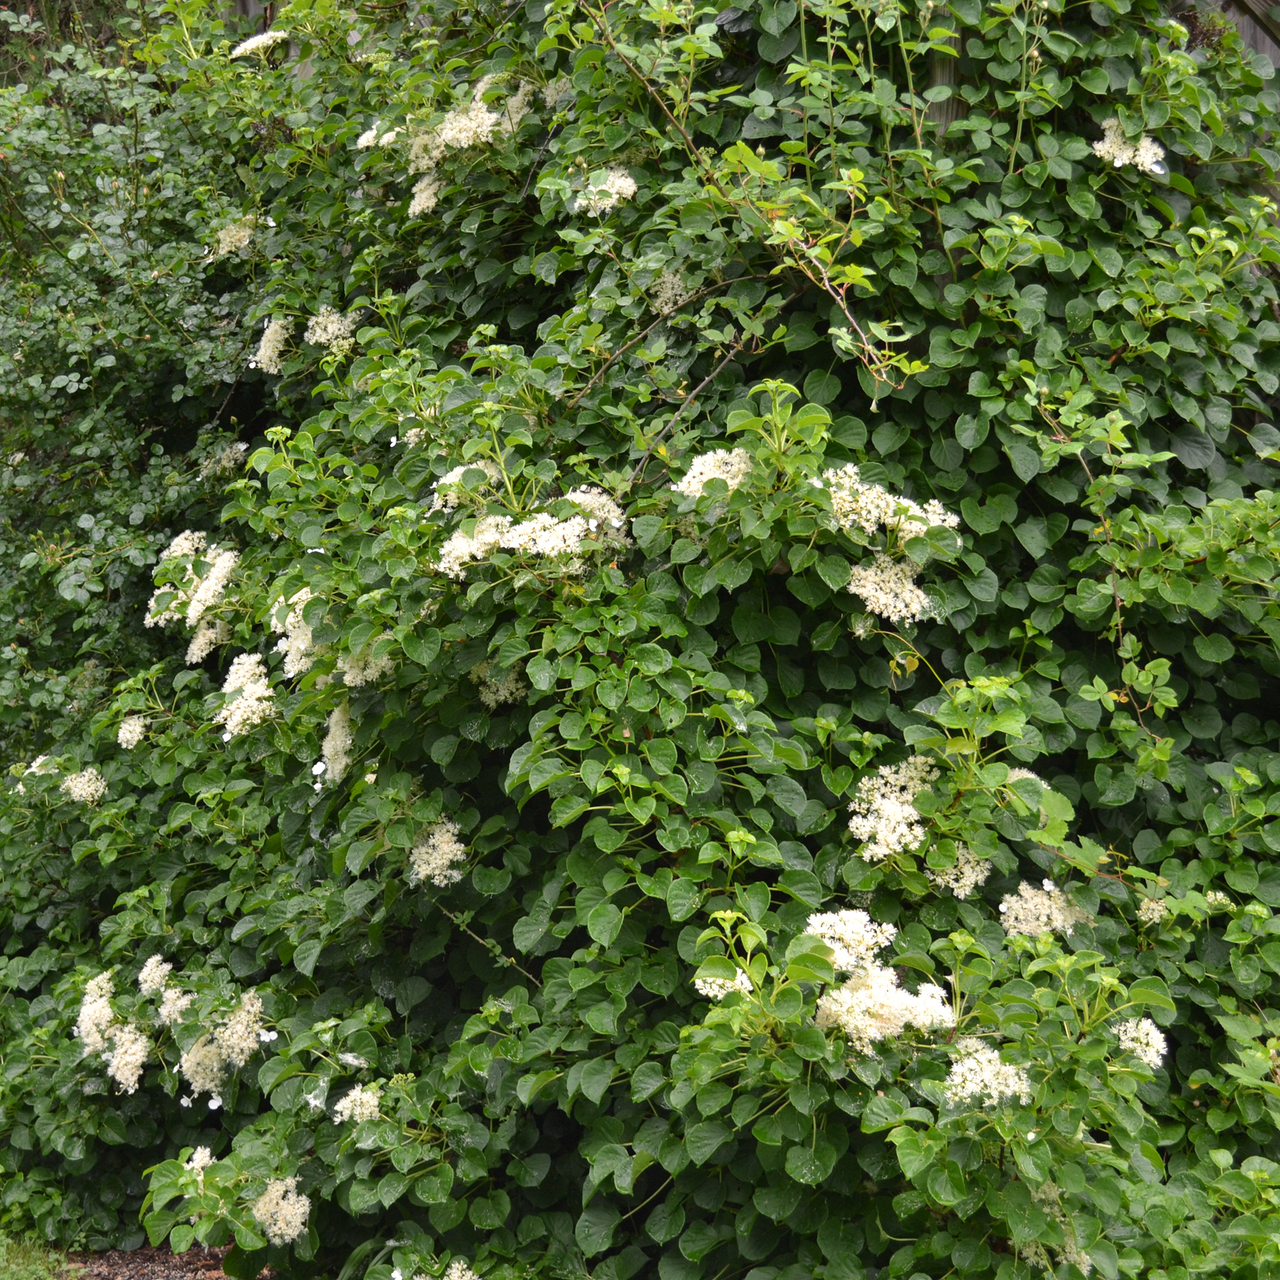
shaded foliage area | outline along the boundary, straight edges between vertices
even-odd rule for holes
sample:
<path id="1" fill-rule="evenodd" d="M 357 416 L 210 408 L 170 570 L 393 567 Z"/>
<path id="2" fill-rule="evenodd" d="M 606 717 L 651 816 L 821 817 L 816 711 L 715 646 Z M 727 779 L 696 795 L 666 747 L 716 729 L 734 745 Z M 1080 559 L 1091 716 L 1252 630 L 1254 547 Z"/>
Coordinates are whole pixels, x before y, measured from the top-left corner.
<path id="1" fill-rule="evenodd" d="M 751 8 L 429 5 L 417 11 L 293 4 L 239 56 L 206 6 L 174 3 L 110 71 L 91 60 L 3 101 L 21 145 L 5 163 L 14 292 L 2 393 L 19 426 L 5 481 L 10 648 L 3 689 L 14 770 L 4 804 L 3 1211 L 11 1223 L 94 1245 L 142 1236 L 236 1244 L 230 1267 L 436 1275 L 460 1260 L 482 1275 L 780 1277 L 1253 1274 L 1274 1261 L 1277 834 L 1275 393 L 1278 384 L 1270 69 L 1224 30 L 1208 41 L 1149 5 L 802 5 Z M 60 534 L 33 514 L 37 497 L 63 515 Z"/>

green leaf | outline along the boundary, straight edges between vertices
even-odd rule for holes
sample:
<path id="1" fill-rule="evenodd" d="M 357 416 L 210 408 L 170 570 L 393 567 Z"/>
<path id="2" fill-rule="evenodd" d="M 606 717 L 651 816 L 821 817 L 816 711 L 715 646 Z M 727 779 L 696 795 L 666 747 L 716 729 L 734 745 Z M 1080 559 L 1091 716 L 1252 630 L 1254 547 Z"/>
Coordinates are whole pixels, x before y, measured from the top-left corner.
<path id="1" fill-rule="evenodd" d="M 797 1182 L 810 1186 L 818 1186 L 829 1177 L 834 1167 L 837 1156 L 836 1149 L 828 1142 L 818 1141 L 812 1145 L 800 1144 L 790 1147 L 786 1153 L 785 1166 L 787 1174 Z"/>
<path id="2" fill-rule="evenodd" d="M 430 667 L 439 653 L 442 641 L 440 634 L 436 629 L 430 628 L 420 634 L 416 632 L 408 632 L 402 637 L 401 644 L 406 654 L 412 661 L 425 668 Z"/>
<path id="3" fill-rule="evenodd" d="M 584 1255 L 591 1258 L 611 1247 L 614 1232 L 621 1219 L 620 1211 L 609 1201 L 597 1199 L 585 1208 L 575 1225 L 574 1236 Z"/>
<path id="4" fill-rule="evenodd" d="M 690 1126 L 686 1131 L 684 1142 L 690 1158 L 697 1167 L 707 1162 L 732 1135 L 728 1127 L 719 1120 L 708 1120 Z"/>
<path id="5" fill-rule="evenodd" d="M 613 903 L 604 903 L 592 909 L 587 918 L 588 932 L 594 940 L 605 946 L 610 946 L 620 933 L 624 919 L 622 911 Z"/>

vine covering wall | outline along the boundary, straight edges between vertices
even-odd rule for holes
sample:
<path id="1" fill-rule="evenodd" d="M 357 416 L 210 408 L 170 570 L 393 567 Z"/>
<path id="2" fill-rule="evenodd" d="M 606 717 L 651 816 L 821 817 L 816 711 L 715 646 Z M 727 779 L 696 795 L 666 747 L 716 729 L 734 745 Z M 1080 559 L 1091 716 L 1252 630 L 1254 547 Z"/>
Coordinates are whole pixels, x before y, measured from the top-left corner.
<path id="1" fill-rule="evenodd" d="M 0 1224 L 75 1243 L 233 1243 L 231 1274 L 630 1280 L 1263 1276 L 1277 1261 L 1280 931 L 1276 432 L 1270 409 L 1280 378 L 1271 68 L 1211 9 L 1168 16 L 1153 2 L 768 3 L 288 4 L 263 33 L 229 32 L 214 5 L 175 0 L 121 20 L 110 49 L 41 41 L 42 75 L 5 91 L 2 529 L 2 733 L 12 764 L 1 798 Z"/>

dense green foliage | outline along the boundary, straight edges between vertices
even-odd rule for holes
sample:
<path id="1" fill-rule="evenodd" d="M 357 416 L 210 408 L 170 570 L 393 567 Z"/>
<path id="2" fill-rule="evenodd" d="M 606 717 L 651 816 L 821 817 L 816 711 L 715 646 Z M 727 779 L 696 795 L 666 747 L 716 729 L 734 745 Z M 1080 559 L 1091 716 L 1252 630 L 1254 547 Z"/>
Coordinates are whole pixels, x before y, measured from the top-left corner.
<path id="1" fill-rule="evenodd" d="M 1154 3 L 697 4 L 292 4 L 274 18 L 281 37 L 238 52 L 212 7 L 172 0 L 101 57 L 80 47 L 32 86 L 5 90 L 3 594 L 5 739 L 14 762 L 1 804 L 0 1223 L 95 1247 L 117 1240 L 231 1241 L 230 1267 L 351 1276 L 486 1275 L 857 1280 L 906 1277 L 1266 1275 L 1280 1256 L 1280 868 L 1278 508 L 1272 398 L 1280 383 L 1270 69 L 1212 12 L 1168 19 Z M 846 942 L 812 915 L 846 911 Z"/>

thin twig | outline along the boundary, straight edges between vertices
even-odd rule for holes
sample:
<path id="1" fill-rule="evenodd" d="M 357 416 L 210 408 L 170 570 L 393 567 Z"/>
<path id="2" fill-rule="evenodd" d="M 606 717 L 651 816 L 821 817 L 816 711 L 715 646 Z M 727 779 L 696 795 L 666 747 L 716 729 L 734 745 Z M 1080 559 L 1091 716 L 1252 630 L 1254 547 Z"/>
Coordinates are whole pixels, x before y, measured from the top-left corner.
<path id="1" fill-rule="evenodd" d="M 541 982 L 526 970 L 515 960 L 505 955 L 498 943 L 490 939 L 483 938 L 470 929 L 461 916 L 450 911 L 442 906 L 442 911 L 464 932 L 480 944 L 504 965 L 514 968 L 526 977 L 538 987 L 542 986 Z"/>
<path id="2" fill-rule="evenodd" d="M 573 410 L 581 400 L 598 382 L 617 360 L 630 351 L 656 328 L 671 317 L 679 313 L 682 308 L 705 297 L 719 289 L 743 280 L 768 279 L 768 276 L 748 276 L 722 281 L 702 289 L 675 307 L 663 313 L 648 327 L 608 358 L 605 363 L 567 406 L 566 412 Z"/>
<path id="3" fill-rule="evenodd" d="M 745 347 L 748 338 L 744 335 L 703 380 L 683 401 L 667 423 L 658 433 L 648 447 L 632 474 L 630 483 L 635 484 L 639 479 L 655 447 L 671 429 L 679 419 L 685 410 L 713 381 L 723 370 Z"/>
<path id="4" fill-rule="evenodd" d="M 640 478 L 654 449 L 669 432 L 694 400 L 704 391 L 733 359 L 744 349 L 749 338 L 745 333 L 698 386 L 685 398 L 667 423 L 652 440 L 631 476 L 630 483 L 635 484 Z M 804 291 L 803 287 L 795 290 L 783 301 L 779 310 L 789 305 L 802 295 Z"/>

